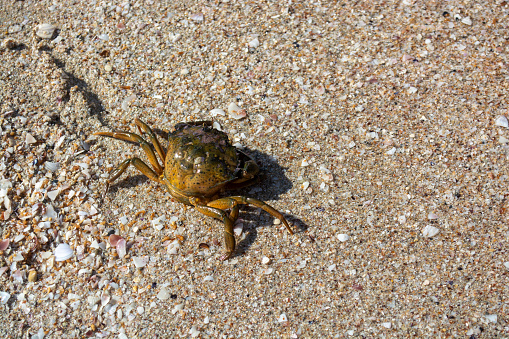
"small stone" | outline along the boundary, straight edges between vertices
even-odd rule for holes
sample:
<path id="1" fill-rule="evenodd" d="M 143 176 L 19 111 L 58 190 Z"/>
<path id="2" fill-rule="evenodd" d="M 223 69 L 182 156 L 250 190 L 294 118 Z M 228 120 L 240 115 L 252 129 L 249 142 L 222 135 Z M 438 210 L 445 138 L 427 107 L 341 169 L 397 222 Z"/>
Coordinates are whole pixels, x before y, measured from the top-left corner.
<path id="1" fill-rule="evenodd" d="M 262 258 L 262 263 L 266 265 L 270 263 L 271 262 L 270 258 L 269 258 L 265 256 Z"/>
<path id="2" fill-rule="evenodd" d="M 44 39 L 50 39 L 53 37 L 56 30 L 56 27 L 50 24 L 40 24 L 37 28 L 36 35 L 41 38 Z"/>
<path id="3" fill-rule="evenodd" d="M 495 121 L 495 125 L 507 128 L 509 127 L 509 124 L 507 118 L 504 116 L 498 116 Z"/>
<path id="4" fill-rule="evenodd" d="M 204 17 L 202 13 L 199 13 L 191 15 L 190 19 L 194 21 L 200 22 L 204 20 Z"/>
<path id="5" fill-rule="evenodd" d="M 170 295 L 170 293 L 166 287 L 163 287 L 159 292 L 157 295 L 157 298 L 162 301 L 169 299 Z"/>
<path id="6" fill-rule="evenodd" d="M 147 265 L 149 258 L 147 257 L 139 257 L 133 256 L 132 259 L 134 264 L 137 268 L 141 268 Z"/>
<path id="7" fill-rule="evenodd" d="M 180 73 L 181 75 L 185 75 L 189 74 L 189 69 L 185 68 L 181 70 Z"/>
<path id="8" fill-rule="evenodd" d="M 113 68 L 110 64 L 106 64 L 104 67 L 104 68 L 106 72 L 110 72 L 114 69 Z"/>
<path id="9" fill-rule="evenodd" d="M 278 322 L 282 323 L 283 322 L 287 322 L 288 320 L 288 319 L 285 313 L 283 313 L 279 316 L 278 321 Z"/>
<path id="10" fill-rule="evenodd" d="M 417 88 L 415 87 L 409 87 L 408 89 L 408 93 L 411 94 L 413 94 L 417 92 Z"/>
<path id="11" fill-rule="evenodd" d="M 382 326 L 385 328 L 390 329 L 392 325 L 391 322 L 385 322 L 381 324 L 383 325 Z"/>
<path id="12" fill-rule="evenodd" d="M 394 155 L 396 151 L 396 149 L 397 148 L 393 147 L 385 153 L 388 155 Z"/>

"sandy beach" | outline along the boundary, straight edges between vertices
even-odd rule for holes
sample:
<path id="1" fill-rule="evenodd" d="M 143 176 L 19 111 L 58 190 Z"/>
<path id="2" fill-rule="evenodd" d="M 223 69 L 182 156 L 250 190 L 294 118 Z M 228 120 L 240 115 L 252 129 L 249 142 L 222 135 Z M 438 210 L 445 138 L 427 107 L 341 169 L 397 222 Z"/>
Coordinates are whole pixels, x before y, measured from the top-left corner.
<path id="1" fill-rule="evenodd" d="M 509 338 L 509 130 L 508 126 L 509 4 L 505 1 L 482 2 L 466 1 L 209 1 L 3 1 L 0 9 L 0 337 L 11 338 Z M 126 158 L 147 156 L 137 144 L 92 135 L 100 131 L 136 131 L 135 117 L 151 126 L 165 149 L 168 135 L 177 123 L 206 120 L 229 135 L 232 144 L 254 158 L 264 173 L 261 183 L 221 195 L 241 195 L 263 200 L 284 214 L 296 234 L 290 235 L 281 222 L 258 207 L 242 207 L 235 228 L 237 246 L 233 259 L 219 260 L 226 251 L 222 223 L 174 200 L 163 186 L 149 179 L 130 166 L 103 197 L 109 173 Z"/>

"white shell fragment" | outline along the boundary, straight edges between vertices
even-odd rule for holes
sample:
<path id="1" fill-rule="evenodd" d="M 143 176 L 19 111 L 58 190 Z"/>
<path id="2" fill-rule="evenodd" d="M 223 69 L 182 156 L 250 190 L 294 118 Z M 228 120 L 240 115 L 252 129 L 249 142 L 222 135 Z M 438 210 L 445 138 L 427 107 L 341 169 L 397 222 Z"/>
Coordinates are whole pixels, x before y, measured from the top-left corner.
<path id="1" fill-rule="evenodd" d="M 36 35 L 41 38 L 46 39 L 51 39 L 55 33 L 56 27 L 50 24 L 40 24 L 37 28 Z"/>
<path id="2" fill-rule="evenodd" d="M 422 233 L 424 237 L 428 237 L 430 238 L 434 236 L 439 233 L 439 229 L 433 226 L 429 225 L 428 225 L 423 228 Z"/>
<path id="3" fill-rule="evenodd" d="M 68 244 L 62 243 L 55 248 L 54 254 L 55 256 L 55 261 L 60 262 L 60 261 L 64 261 L 71 258 L 74 254 L 73 250 L 72 250 Z"/>
<path id="4" fill-rule="evenodd" d="M 495 125 L 507 128 L 509 127 L 509 124 L 507 118 L 504 116 L 498 116 L 495 121 Z"/>
<path id="5" fill-rule="evenodd" d="M 265 255 L 262 259 L 262 263 L 265 264 L 269 264 L 271 260 L 267 257 Z"/>
<path id="6" fill-rule="evenodd" d="M 247 114 L 246 110 L 242 109 L 235 103 L 230 103 L 230 104 L 228 107 L 228 112 L 231 118 L 232 117 L 234 119 L 239 120 L 246 117 L 248 115 Z"/>
<path id="7" fill-rule="evenodd" d="M 38 141 L 29 133 L 26 134 L 25 143 L 28 145 L 36 143 Z"/>
<path id="8" fill-rule="evenodd" d="M 350 238 L 351 237 L 346 234 L 338 234 L 337 237 L 339 241 L 344 242 L 350 239 Z"/>
<path id="9" fill-rule="evenodd" d="M 10 297 L 10 294 L 7 292 L 0 292 L 0 303 L 2 304 L 6 304 Z"/>
<path id="10" fill-rule="evenodd" d="M 218 116 L 216 115 L 224 116 L 226 115 L 225 111 L 221 109 L 213 109 L 210 111 L 210 115 L 213 117 Z"/>
<path id="11" fill-rule="evenodd" d="M 45 168 L 50 171 L 52 172 L 56 172 L 60 167 L 60 163 L 58 162 L 52 162 L 46 161 L 44 164 Z"/>
<path id="12" fill-rule="evenodd" d="M 495 313 L 494 315 L 485 315 L 485 317 L 488 321 L 493 323 L 497 323 L 498 317 Z"/>
<path id="13" fill-rule="evenodd" d="M 137 268 L 141 268 L 147 265 L 148 261 L 149 261 L 149 257 L 139 257 L 133 256 L 132 259 L 134 264 Z"/>
<path id="14" fill-rule="evenodd" d="M 280 321 L 280 323 L 288 321 L 288 319 L 285 313 L 283 313 L 279 316 L 278 321 L 279 323 Z"/>
<path id="15" fill-rule="evenodd" d="M 252 40 L 248 43 L 249 47 L 254 48 L 258 47 L 260 44 L 259 40 L 256 38 Z"/>

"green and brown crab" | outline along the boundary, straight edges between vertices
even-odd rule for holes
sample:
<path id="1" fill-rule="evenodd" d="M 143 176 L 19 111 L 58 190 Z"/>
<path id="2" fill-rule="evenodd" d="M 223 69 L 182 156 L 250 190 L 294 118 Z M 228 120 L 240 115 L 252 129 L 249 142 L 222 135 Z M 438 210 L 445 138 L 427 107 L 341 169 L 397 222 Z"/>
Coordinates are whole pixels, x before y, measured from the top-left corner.
<path id="1" fill-rule="evenodd" d="M 282 221 L 290 233 L 294 234 L 283 215 L 271 206 L 262 201 L 244 196 L 231 196 L 219 198 L 219 193 L 225 189 L 229 190 L 245 187 L 258 182 L 259 167 L 251 157 L 232 146 L 226 134 L 212 127 L 212 121 L 200 121 L 176 124 L 174 132 L 169 133 L 167 153 L 165 152 L 151 128 L 139 119 L 134 120 L 140 132 L 147 134 L 152 146 L 138 134 L 127 132 L 100 132 L 93 134 L 138 143 L 147 155 L 152 168 L 137 157 L 126 159 L 110 173 L 106 188 L 106 193 L 111 183 L 115 180 L 132 164 L 148 178 L 164 185 L 175 199 L 182 203 L 194 206 L 199 212 L 223 221 L 226 251 L 220 260 L 226 260 L 233 255 L 235 248 L 235 240 L 233 230 L 234 224 L 239 214 L 239 204 L 250 204 L 260 208 Z M 164 167 L 160 166 L 156 153 L 163 161 Z M 229 208 L 230 214 L 225 213 Z"/>

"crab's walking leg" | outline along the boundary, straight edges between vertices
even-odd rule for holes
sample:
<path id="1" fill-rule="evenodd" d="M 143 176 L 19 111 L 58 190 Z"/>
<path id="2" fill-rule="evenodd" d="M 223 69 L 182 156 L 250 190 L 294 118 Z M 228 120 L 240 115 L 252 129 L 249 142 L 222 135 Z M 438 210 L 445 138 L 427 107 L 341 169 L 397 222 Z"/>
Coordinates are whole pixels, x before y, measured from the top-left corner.
<path id="1" fill-rule="evenodd" d="M 233 230 L 234 223 L 229 217 L 226 212 L 221 209 L 204 205 L 203 205 L 195 198 L 191 198 L 190 201 L 198 211 L 205 215 L 215 218 L 224 222 L 224 235 L 225 239 L 226 253 L 220 257 L 220 260 L 226 260 L 230 258 L 233 254 L 235 250 L 235 240 Z"/>
<path id="2" fill-rule="evenodd" d="M 161 158 L 162 163 L 164 164 L 166 156 L 165 152 L 161 146 L 158 140 L 156 135 L 154 133 L 151 128 L 142 121 L 136 117 L 135 122 L 137 126 L 141 133 L 142 130 L 149 135 L 149 139 L 152 143 L 155 149 Z"/>
<path id="3" fill-rule="evenodd" d="M 162 175 L 164 169 L 160 165 L 153 150 L 152 149 L 149 143 L 145 141 L 142 137 L 134 133 L 126 132 L 98 132 L 93 134 L 95 135 L 106 136 L 125 141 L 135 142 L 139 144 L 145 152 L 147 156 L 157 175 Z"/>
<path id="4" fill-rule="evenodd" d="M 226 198 L 221 198 L 216 200 L 210 201 L 207 205 L 207 206 L 221 209 L 222 210 L 231 209 L 229 217 L 232 221 L 234 224 L 237 219 L 239 214 L 239 206 L 236 200 L 228 197 L 224 197 Z"/>
<path id="5" fill-rule="evenodd" d="M 141 159 L 134 157 L 123 161 L 120 165 L 110 172 L 110 175 L 107 181 L 106 189 L 103 198 L 103 200 L 109 188 L 111 183 L 115 181 L 131 164 L 136 167 L 139 171 L 150 179 L 155 181 L 161 183 L 161 181 L 157 173 L 154 172 L 149 166 L 144 163 Z"/>
<path id="6" fill-rule="evenodd" d="M 256 199 L 243 196 L 230 196 L 229 199 L 233 199 L 234 200 L 238 203 L 240 204 L 253 205 L 260 208 L 282 221 L 285 226 L 290 233 L 294 234 L 288 223 L 282 214 L 271 206 L 262 201 Z"/>

